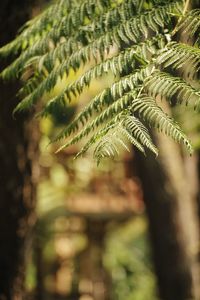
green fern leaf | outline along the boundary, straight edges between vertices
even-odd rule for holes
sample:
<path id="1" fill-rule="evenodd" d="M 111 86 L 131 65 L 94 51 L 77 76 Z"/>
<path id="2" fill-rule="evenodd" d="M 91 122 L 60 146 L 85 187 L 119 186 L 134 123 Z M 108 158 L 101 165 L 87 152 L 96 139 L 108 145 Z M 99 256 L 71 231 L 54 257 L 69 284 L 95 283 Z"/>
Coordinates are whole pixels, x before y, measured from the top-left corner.
<path id="1" fill-rule="evenodd" d="M 165 97 L 171 101 L 172 97 L 176 96 L 176 103 L 183 103 L 183 102 L 187 105 L 191 105 L 195 109 L 199 111 L 200 107 L 200 91 L 197 90 L 187 83 L 182 79 L 178 77 L 175 77 L 167 73 L 166 73 L 158 71 L 152 74 L 152 76 L 147 78 L 145 82 L 145 85 L 149 93 L 155 97 L 159 95 L 162 97 Z"/>
<path id="2" fill-rule="evenodd" d="M 93 79 L 101 77 L 105 74 L 110 73 L 115 77 L 115 82 L 94 97 L 73 120 L 70 124 L 63 129 L 56 139 L 67 138 L 66 142 L 59 150 L 79 142 L 87 137 L 88 140 L 77 156 L 84 154 L 91 147 L 95 147 L 94 156 L 98 162 L 105 157 L 114 157 L 119 153 L 121 148 L 128 150 L 130 143 L 144 153 L 148 149 L 157 155 L 158 151 L 151 138 L 147 128 L 152 127 L 172 138 L 177 142 L 184 144 L 191 154 L 192 148 L 190 142 L 177 123 L 166 114 L 157 103 L 157 99 L 168 100 L 171 104 L 176 105 L 181 103 L 192 106 L 198 111 L 200 110 L 200 93 L 198 81 L 200 66 L 200 55 L 198 34 L 200 23 L 200 10 L 196 9 L 186 12 L 184 0 L 153 0 L 149 1 L 129 0 L 58 0 L 42 14 L 26 24 L 15 40 L 0 49 L 0 56 L 4 57 L 13 54 L 19 56 L 1 74 L 2 79 L 11 79 L 21 76 L 23 83 L 23 88 L 18 92 L 22 99 L 17 106 L 14 112 L 28 109 L 36 104 L 40 99 L 44 102 L 44 98 L 49 95 L 61 80 L 70 76 L 72 70 L 77 71 L 84 66 L 92 63 L 92 67 L 77 79 L 68 85 L 53 98 L 51 98 L 40 106 L 39 116 L 47 116 L 54 113 L 58 105 L 61 109 L 66 109 L 72 97 L 80 95 L 91 83 Z M 188 39 L 184 39 L 185 44 L 179 41 L 183 31 L 188 34 Z"/>

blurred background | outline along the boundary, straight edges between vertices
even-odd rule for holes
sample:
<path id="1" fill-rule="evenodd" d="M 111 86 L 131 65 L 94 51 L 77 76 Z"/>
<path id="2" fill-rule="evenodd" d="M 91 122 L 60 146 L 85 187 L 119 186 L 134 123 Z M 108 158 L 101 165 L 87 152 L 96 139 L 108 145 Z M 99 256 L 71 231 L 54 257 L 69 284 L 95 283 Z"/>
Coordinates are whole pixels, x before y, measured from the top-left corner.
<path id="1" fill-rule="evenodd" d="M 57 108 L 48 119 L 29 119 L 29 115 L 17 116 L 17 120 L 13 120 L 11 113 L 17 100 L 13 101 L 17 84 L 0 83 L 2 107 L 0 114 L 0 162 L 1 182 L 0 191 L 2 196 L 0 222 L 0 299 L 75 300 L 198 300 L 200 296 L 199 261 L 199 173 L 200 126 L 199 115 L 179 107 L 170 111 L 182 124 L 184 129 L 191 139 L 196 151 L 191 158 L 183 149 L 168 138 L 152 132 L 155 140 L 160 149 L 160 156 L 156 158 L 149 154 L 145 157 L 130 147 L 130 152 L 121 152 L 119 157 L 113 160 L 104 160 L 98 167 L 91 152 L 74 161 L 74 156 L 79 152 L 81 147 L 75 146 L 56 154 L 59 143 L 51 144 L 50 141 L 66 126 L 85 104 L 114 80 L 111 74 L 93 82 L 78 101 L 75 97 L 65 111 Z M 16 1 L 2 0 L 0 5 L 1 45 L 10 40 L 28 17 L 36 15 L 47 5 L 47 1 Z M 78 75 L 71 72 L 70 77 L 59 82 L 51 94 L 56 95 L 65 85 L 74 80 L 84 71 L 80 69 Z M 47 101 L 50 95 L 46 95 L 42 101 Z"/>

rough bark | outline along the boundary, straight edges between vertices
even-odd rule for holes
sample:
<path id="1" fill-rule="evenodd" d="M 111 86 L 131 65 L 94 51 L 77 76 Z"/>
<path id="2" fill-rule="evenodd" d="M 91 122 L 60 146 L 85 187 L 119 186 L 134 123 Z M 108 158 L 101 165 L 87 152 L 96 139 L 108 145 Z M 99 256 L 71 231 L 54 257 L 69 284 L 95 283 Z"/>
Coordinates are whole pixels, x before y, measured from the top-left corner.
<path id="1" fill-rule="evenodd" d="M 13 299 L 20 300 L 23 296 L 24 274 L 25 249 L 32 226 L 34 222 L 34 200 L 35 202 L 33 181 L 36 176 L 36 169 L 32 168 L 32 163 L 36 154 L 35 150 L 37 137 L 37 131 L 33 132 L 33 125 L 26 122 L 27 116 L 17 116 L 16 120 L 13 119 L 12 112 L 17 102 L 16 94 L 19 83 L 8 83 L 0 82 L 0 177 L 0 276 L 0 300 L 6 300 Z M 0 46 L 6 43 L 15 36 L 20 26 L 27 20 L 30 10 L 29 10 L 31 1 L 23 0 L 18 1 L 12 0 L 0 0 Z M 4 67 L 1 61 L 0 69 Z"/>
<path id="2" fill-rule="evenodd" d="M 194 182 L 196 175 L 196 170 L 192 176 L 186 171 L 191 169 L 191 165 L 195 166 L 194 158 L 187 158 L 190 168 L 186 167 L 178 145 L 163 135 L 157 136 L 160 152 L 158 159 L 149 155 L 145 157 L 136 152 L 135 157 L 135 162 L 137 165 L 137 170 L 143 186 L 144 196 L 149 223 L 155 267 L 161 299 L 166 300 L 179 300 L 200 299 L 200 293 L 199 288 L 200 284 L 199 277 L 198 250 L 199 235 L 197 213 L 196 191 L 188 182 Z"/>

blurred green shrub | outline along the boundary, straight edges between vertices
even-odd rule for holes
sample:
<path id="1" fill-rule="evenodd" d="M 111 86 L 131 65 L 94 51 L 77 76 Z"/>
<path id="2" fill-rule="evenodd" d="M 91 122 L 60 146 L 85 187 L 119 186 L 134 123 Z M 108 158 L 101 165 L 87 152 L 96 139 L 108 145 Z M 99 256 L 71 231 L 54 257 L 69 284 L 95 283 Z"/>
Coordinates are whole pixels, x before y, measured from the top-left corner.
<path id="1" fill-rule="evenodd" d="M 104 263 L 111 275 L 112 281 L 112 300 L 157 300 L 158 298 L 156 294 L 156 281 L 151 262 L 151 257 L 147 232 L 147 225 L 144 217 L 137 217 L 123 225 L 118 226 L 118 228 L 109 232 L 106 242 L 106 251 L 104 257 Z"/>

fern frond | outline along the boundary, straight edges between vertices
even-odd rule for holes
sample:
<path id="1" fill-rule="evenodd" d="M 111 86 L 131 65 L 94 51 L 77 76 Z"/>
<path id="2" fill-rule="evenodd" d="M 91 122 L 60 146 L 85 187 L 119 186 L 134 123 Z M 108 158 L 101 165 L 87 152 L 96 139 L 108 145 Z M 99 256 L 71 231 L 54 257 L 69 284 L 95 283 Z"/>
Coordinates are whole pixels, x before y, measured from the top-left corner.
<path id="1" fill-rule="evenodd" d="M 187 32 L 194 39 L 197 35 L 200 24 L 200 10 L 196 9 L 185 14 L 185 0 L 153 0 L 149 1 L 129 0 L 59 0 L 47 9 L 42 15 L 27 23 L 15 41 L 0 49 L 0 56 L 6 56 L 12 54 L 17 54 L 18 58 L 0 74 L 2 78 L 7 79 L 22 76 L 24 83 L 19 93 L 23 98 L 16 108 L 14 112 L 28 109 L 36 104 L 40 98 L 44 102 L 44 95 L 49 97 L 59 81 L 66 78 L 70 79 L 71 71 L 79 71 L 88 63 L 93 65 L 73 82 L 67 85 L 55 97 L 51 98 L 41 105 L 39 115 L 46 116 L 55 112 L 56 108 L 65 109 L 74 96 L 80 96 L 84 89 L 90 85 L 93 79 L 98 78 L 105 74 L 110 73 L 114 76 L 115 82 L 94 97 L 62 132 L 55 139 L 68 138 L 65 143 L 58 151 L 73 144 L 77 143 L 87 137 L 88 141 L 78 154 L 78 156 L 84 153 L 91 147 L 96 146 L 94 155 L 98 162 L 104 157 L 117 155 L 121 147 L 128 150 L 130 142 L 145 154 L 147 148 L 157 154 L 157 150 L 150 137 L 148 128 L 153 127 L 181 143 L 191 152 L 191 144 L 176 122 L 167 115 L 157 103 L 158 97 L 168 100 L 173 105 L 181 103 L 194 106 L 195 110 L 200 111 L 200 91 L 197 84 L 197 77 L 200 67 L 200 51 L 198 47 L 199 41 L 192 43 L 191 39 L 184 39 L 185 43 L 189 41 L 193 46 L 181 43 L 177 33 Z"/>
<path id="2" fill-rule="evenodd" d="M 58 136 L 55 140 L 56 141 L 69 136 L 80 128 L 80 125 L 84 126 L 88 121 L 95 113 L 99 113 L 103 111 L 107 107 L 116 102 L 119 98 L 123 99 L 123 95 L 127 95 L 130 91 L 131 97 L 133 92 L 133 91 L 138 89 L 138 87 L 144 80 L 147 77 L 153 72 L 153 66 L 149 66 L 138 70 L 133 74 L 120 78 L 119 81 L 112 84 L 111 87 L 105 89 L 93 99 L 91 101 L 77 116 Z M 126 100 L 126 96 L 124 99 Z M 53 112 L 53 106 L 52 109 Z"/>
<path id="3" fill-rule="evenodd" d="M 159 65 L 163 64 L 163 67 L 166 68 L 170 66 L 175 69 L 181 68 L 184 66 L 189 65 L 190 70 L 190 74 L 193 75 L 197 73 L 199 69 L 200 65 L 200 49 L 196 47 L 187 45 L 182 43 L 172 42 L 170 43 L 169 43 L 161 50 L 161 54 L 158 56 L 156 61 Z"/>
<path id="4" fill-rule="evenodd" d="M 25 65 L 26 65 L 27 61 L 33 57 L 36 57 L 47 52 L 56 46 L 54 45 L 59 42 L 62 37 L 65 39 L 71 36 L 74 31 L 80 27 L 78 26 L 84 25 L 85 19 L 92 19 L 96 15 L 98 10 L 100 14 L 105 11 L 105 9 L 112 5 L 116 1 L 112 0 L 85 0 L 80 2 L 75 0 L 72 3 L 68 11 L 63 9 L 62 4 L 65 3 L 65 0 L 61 0 L 60 3 L 61 8 L 57 10 L 57 5 L 50 7 L 50 15 L 53 15 L 60 22 L 56 26 L 56 30 L 52 24 L 51 30 L 44 36 L 40 31 L 41 25 L 39 21 L 38 27 L 35 28 L 36 25 L 30 26 L 27 33 L 26 29 L 20 36 L 19 39 L 24 41 L 26 44 L 28 37 L 32 42 L 32 37 L 31 32 L 37 32 L 37 40 L 30 43 L 30 48 L 23 52 L 21 56 L 2 73 L 2 77 L 5 79 L 11 79 L 19 75 Z M 4 47 L 0 49 L 0 54 L 9 55 L 8 50 L 14 52 L 14 45 L 9 44 Z M 64 14 L 63 18 L 56 15 L 61 11 L 62 15 Z"/>
<path id="5" fill-rule="evenodd" d="M 109 132 L 113 129 L 117 132 L 122 131 L 122 129 L 124 129 L 124 137 L 126 137 L 129 142 L 138 148 L 141 152 L 145 153 L 144 148 L 139 141 L 138 141 L 127 131 L 125 129 L 121 127 L 121 122 L 120 124 L 121 118 L 124 113 L 125 112 L 123 112 L 119 114 L 110 121 L 101 129 L 94 134 L 79 152 L 76 156 L 75 158 L 77 158 L 87 152 L 89 148 L 90 148 L 106 135 Z M 119 126 L 120 127 L 120 131 L 119 128 Z M 118 124 L 117 126 L 115 125 Z"/>
<path id="6" fill-rule="evenodd" d="M 158 155 L 158 151 L 155 145 L 154 145 L 148 132 L 148 129 L 144 126 L 140 120 L 135 117 L 130 115 L 125 118 L 124 119 L 122 122 L 122 126 L 130 133 L 135 137 L 135 139 L 140 141 L 142 145 L 143 145 L 157 155 Z"/>
<path id="7" fill-rule="evenodd" d="M 99 164 L 103 158 L 114 158 L 114 157 L 119 155 L 120 152 L 119 149 L 120 146 L 126 150 L 130 151 L 129 150 L 127 143 L 125 142 L 125 138 L 124 138 L 126 133 L 130 134 L 122 128 L 118 126 L 117 129 L 112 130 L 114 131 L 114 132 L 104 135 L 96 147 L 94 151 L 94 158 L 97 162 L 97 164 Z M 143 146 L 135 139 L 130 135 L 132 143 L 133 144 L 142 152 L 145 153 L 144 150 Z M 81 155 L 81 153 L 77 156 L 77 157 Z M 124 130 L 125 132 L 122 131 Z"/>
<path id="8" fill-rule="evenodd" d="M 172 3 L 161 6 L 154 9 L 135 16 L 129 20 L 121 24 L 116 26 L 112 29 L 76 52 L 69 57 L 66 62 L 62 63 L 60 67 L 57 70 L 58 76 L 62 76 L 70 67 L 76 70 L 80 67 L 80 64 L 88 62 L 91 58 L 95 59 L 99 54 L 103 59 L 105 56 L 105 51 L 109 50 L 110 46 L 117 45 L 119 48 L 125 44 L 136 43 L 140 40 L 142 36 L 147 37 L 149 29 L 156 33 L 159 33 L 159 30 L 168 24 L 169 24 L 172 18 L 172 14 L 179 13 L 182 8 L 181 1 L 178 0 Z M 3 71 L 2 76 L 5 80 L 13 77 L 13 74 L 19 74 L 23 69 L 25 60 L 18 58 L 17 60 Z M 38 45 L 35 45 L 35 48 L 38 49 Z M 44 51 L 48 51 L 47 49 Z"/>
<path id="9" fill-rule="evenodd" d="M 147 51 L 154 51 L 155 45 L 150 45 L 154 43 L 150 40 L 145 43 L 142 43 L 127 49 L 112 57 L 104 60 L 104 61 L 96 65 L 83 74 L 80 78 L 65 88 L 63 92 L 50 103 L 56 102 L 60 102 L 65 98 L 71 100 L 70 94 L 76 95 L 76 93 L 80 95 L 84 88 L 90 85 L 91 80 L 101 76 L 106 73 L 110 72 L 116 77 L 130 69 L 134 69 L 135 62 L 137 61 L 141 62 L 142 61 L 145 65 L 145 59 L 147 55 Z M 26 92 L 26 84 L 22 90 L 23 94 Z M 30 92 L 27 93 L 30 94 Z"/>
<path id="10" fill-rule="evenodd" d="M 127 113 L 123 112 L 116 117 L 103 128 L 94 135 L 92 137 L 81 150 L 77 155 L 76 158 L 83 154 L 92 146 L 96 143 L 98 143 L 96 147 L 94 152 L 94 156 L 98 163 L 99 163 L 102 158 L 114 156 L 119 154 L 119 146 L 129 151 L 127 142 L 131 143 L 144 153 L 145 153 L 144 147 L 147 147 L 157 155 L 157 149 L 152 142 L 147 130 L 143 124 L 139 120 L 133 116 L 129 115 L 128 110 Z"/>
<path id="11" fill-rule="evenodd" d="M 73 6 L 77 1 L 65 0 L 61 0 L 50 6 L 40 15 L 31 20 L 26 23 L 22 29 L 22 33 L 18 35 L 16 39 L 11 42 L 0 49 L 0 56 L 4 57 L 14 53 L 15 55 L 19 51 L 23 50 L 31 46 L 50 31 L 60 20 Z M 53 14 L 54 18 L 51 18 Z"/>
<path id="12" fill-rule="evenodd" d="M 71 38 L 71 32 L 64 33 L 65 41 L 57 46 L 57 47 L 48 53 L 43 57 L 40 58 L 40 62 L 41 60 L 43 65 L 44 64 L 52 68 L 55 63 L 55 58 L 61 62 L 72 54 L 75 48 L 81 45 L 85 45 L 104 34 L 109 30 L 132 17 L 136 14 L 136 8 L 137 0 L 126 0 L 102 15 L 101 14 L 96 22 L 96 20 L 89 24 L 84 26 L 81 26 L 77 32 Z M 65 40 L 68 35 L 69 39 Z M 32 55 L 31 51 L 29 56 Z"/>
<path id="13" fill-rule="evenodd" d="M 150 126 L 164 133 L 175 141 L 179 143 L 183 143 L 186 147 L 190 154 L 191 152 L 192 154 L 192 147 L 190 142 L 178 124 L 164 112 L 161 108 L 155 101 L 152 97 L 141 97 L 143 98 L 138 98 L 137 101 L 134 101 L 131 106 L 130 109 L 133 113 L 136 113 Z"/>
<path id="14" fill-rule="evenodd" d="M 81 1 L 73 0 L 59 0 L 44 11 L 44 13 L 32 20 L 28 22 L 25 26 L 25 28 L 19 36 L 15 40 L 4 47 L 0 51 L 0 55 L 7 56 L 11 53 L 16 53 L 20 48 L 25 49 L 32 46 L 36 41 L 36 45 L 32 49 L 32 51 L 37 48 L 44 51 L 48 51 L 49 47 L 49 41 L 57 42 L 61 36 L 71 35 L 79 26 L 83 25 L 86 19 L 92 20 L 94 16 L 103 13 L 107 9 L 113 5 L 115 5 L 115 0 L 85 0 Z"/>
<path id="15" fill-rule="evenodd" d="M 200 26 L 200 9 L 195 9 L 189 12 L 188 12 L 181 23 L 179 24 L 178 29 L 183 29 L 185 33 L 186 32 L 190 34 L 192 36 L 196 33 Z"/>
<path id="16" fill-rule="evenodd" d="M 48 66 L 53 62 L 54 64 L 54 58 L 59 59 L 63 59 L 66 55 L 68 56 L 72 54 L 75 49 L 77 50 L 78 45 L 82 45 L 81 40 L 84 33 L 88 35 L 90 31 L 97 37 L 97 27 L 102 28 L 99 26 L 99 22 L 83 26 L 79 28 L 79 26 L 83 25 L 85 18 L 90 16 L 91 17 L 95 16 L 96 11 L 96 7 L 93 0 L 86 0 L 76 8 L 75 13 L 73 9 L 69 15 L 66 12 L 66 15 L 61 21 L 57 29 L 55 30 L 51 30 L 45 37 L 39 36 L 42 38 L 35 45 L 31 46 L 28 50 L 23 52 L 21 56 L 15 61 L 15 65 L 12 66 L 16 71 L 21 69 L 32 57 L 36 57 L 36 59 L 42 61 L 43 64 L 45 61 Z M 110 26 L 111 21 L 118 11 L 118 9 L 113 9 L 114 14 L 106 13 L 107 17 L 103 14 L 102 18 L 102 26 L 105 22 Z M 122 7 L 122 11 L 125 15 L 126 10 L 125 9 L 127 5 L 130 9 L 130 2 L 137 2 L 133 0 L 129 0 L 127 4 Z M 101 7 L 105 9 L 103 5 L 103 0 L 97 2 L 98 8 Z M 51 7 L 50 13 L 55 10 L 56 11 L 58 4 Z M 75 34 L 76 38 L 70 37 L 75 29 L 79 29 Z M 30 34 L 24 32 L 21 38 L 25 41 L 25 36 Z M 1 49 L 2 53 L 10 45 L 7 45 Z M 62 36 L 64 42 L 58 43 L 58 42 Z M 79 14 L 81 10 L 81 18 L 77 17 Z M 51 45 L 57 43 L 56 48 Z M 105 25 L 105 30 L 101 32 L 103 34 L 107 28 Z M 87 11 L 87 15 L 84 15 L 86 9 Z M 119 16 L 123 17 L 122 12 Z M 65 43 L 65 41 L 68 36 L 69 38 Z M 42 54 L 45 57 L 41 57 Z M 6 76 L 4 73 L 4 79 Z M 50 51 L 50 53 L 45 53 Z M 41 62 L 38 63 L 41 65 Z"/>
<path id="17" fill-rule="evenodd" d="M 148 148 L 154 153 L 158 156 L 158 152 L 156 147 L 153 143 L 147 129 L 136 117 L 122 114 L 120 123 L 112 129 L 112 131 L 104 135 L 99 142 L 94 151 L 94 157 L 97 161 L 98 164 L 102 158 L 109 157 L 113 157 L 119 154 L 119 150 L 118 149 L 121 145 L 125 150 L 129 150 L 126 140 L 130 142 L 135 146 L 141 151 L 145 153 L 144 147 Z"/>
<path id="18" fill-rule="evenodd" d="M 200 91 L 197 90 L 187 83 L 182 79 L 179 77 L 175 77 L 167 73 L 158 71 L 153 73 L 150 77 L 146 79 L 145 84 L 146 87 L 150 94 L 154 96 L 155 97 L 159 95 L 162 97 L 165 97 L 170 100 L 175 96 L 176 98 L 176 104 L 179 103 L 179 104 L 184 102 L 187 105 L 192 105 L 195 109 L 199 111 L 200 101 Z"/>
<path id="19" fill-rule="evenodd" d="M 120 113 L 99 130 L 94 134 L 92 136 L 82 148 L 78 153 L 75 158 L 76 158 L 82 155 L 86 152 L 87 152 L 89 148 L 90 148 L 102 138 L 111 130 L 116 127 L 116 124 L 118 124 L 120 120 L 122 113 Z"/>
<path id="20" fill-rule="evenodd" d="M 85 73 L 77 80 L 65 88 L 63 92 L 49 101 L 49 102 L 45 107 L 41 115 L 46 116 L 53 111 L 57 104 L 61 105 L 65 105 L 71 101 L 71 95 L 80 95 L 84 89 L 90 85 L 91 80 L 101 76 L 106 73 L 111 72 L 115 76 L 119 76 L 125 72 L 126 74 L 128 69 L 134 70 L 135 61 L 143 64 L 147 64 L 146 60 L 150 59 L 150 55 L 155 54 L 157 45 L 161 43 L 164 44 L 165 41 L 162 35 L 158 37 L 151 39 L 130 48 L 128 48 L 117 55 L 111 58 L 107 59 L 101 63 L 96 65 Z M 121 84 L 124 88 L 126 82 L 124 83 L 122 78 Z M 137 73 L 132 76 L 136 79 Z M 128 81 L 128 77 L 124 80 Z M 122 93 L 119 94 L 122 95 Z"/>
<path id="21" fill-rule="evenodd" d="M 126 141 L 123 139 L 126 139 L 143 153 L 145 153 L 144 147 L 147 147 L 157 155 L 158 154 L 157 149 L 152 142 L 147 130 L 141 122 L 132 115 L 127 114 L 123 111 L 106 124 L 106 126 L 95 133 L 84 146 L 76 156 L 76 158 L 85 153 L 91 147 L 98 142 L 98 145 L 94 152 L 94 156 L 99 164 L 101 158 L 113 156 L 119 153 L 118 146 L 122 145 L 126 150 L 127 148 Z M 129 111 L 136 113 L 151 125 L 172 138 L 177 142 L 183 142 L 190 153 L 192 153 L 192 147 L 188 139 L 181 129 L 178 124 L 165 113 L 163 111 L 156 103 L 154 99 L 149 97 L 143 97 L 134 100 Z"/>
<path id="22" fill-rule="evenodd" d="M 79 66 L 80 68 L 81 61 L 79 60 L 81 57 L 84 62 L 89 60 L 87 52 L 83 54 L 83 49 L 81 49 L 80 52 L 76 53 L 73 55 L 71 57 L 67 62 L 62 65 L 57 69 L 52 71 L 48 77 L 30 94 L 21 101 L 16 108 L 14 112 L 19 111 L 25 110 L 29 108 L 34 104 L 42 97 L 45 92 L 50 92 L 55 86 L 58 80 L 58 78 L 62 78 L 65 72 L 66 73 L 68 74 L 70 67 L 71 67 L 76 70 Z M 100 74 L 102 72 L 101 68 L 105 69 L 112 66 L 111 71 L 115 72 L 116 68 L 115 64 L 118 63 L 118 68 L 120 72 L 119 66 L 120 67 L 121 65 L 122 68 L 122 64 L 121 60 L 130 59 L 130 55 L 132 54 L 133 55 L 134 50 L 130 49 L 130 53 L 129 50 L 125 51 L 125 55 L 120 55 L 115 58 L 108 60 L 108 63 L 102 63 L 99 68 L 97 67 L 94 72 L 98 72 L 98 70 Z M 63 99 L 66 99 L 67 95 L 70 99 L 70 95 L 64 92 L 60 95 L 61 99 L 57 101 L 63 102 Z M 137 51 L 138 52 L 140 48 L 142 54 L 142 50 L 139 45 L 135 47 L 135 52 Z M 148 48 L 150 51 L 150 43 L 147 43 Z M 142 45 L 144 52 L 144 42 Z M 87 85 L 87 82 L 84 83 Z M 92 54 L 95 55 L 95 53 Z M 55 98 L 54 101 L 56 101 Z M 80 55 L 82 54 L 83 56 Z M 84 79 L 86 78 L 85 76 Z"/>
<path id="23" fill-rule="evenodd" d="M 132 92 L 126 94 L 122 97 L 120 98 L 112 104 L 93 120 L 88 124 L 87 124 L 85 128 L 81 130 L 81 132 L 74 136 L 69 142 L 65 143 L 62 147 L 58 149 L 58 152 L 67 147 L 77 143 L 85 137 L 89 135 L 91 132 L 95 130 L 105 122 L 121 113 L 123 110 L 128 108 L 131 104 L 133 100 L 136 96 L 136 91 L 130 91 Z"/>

